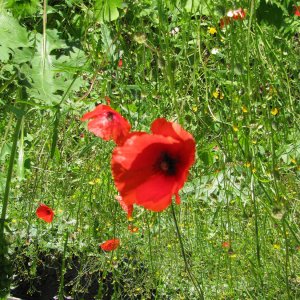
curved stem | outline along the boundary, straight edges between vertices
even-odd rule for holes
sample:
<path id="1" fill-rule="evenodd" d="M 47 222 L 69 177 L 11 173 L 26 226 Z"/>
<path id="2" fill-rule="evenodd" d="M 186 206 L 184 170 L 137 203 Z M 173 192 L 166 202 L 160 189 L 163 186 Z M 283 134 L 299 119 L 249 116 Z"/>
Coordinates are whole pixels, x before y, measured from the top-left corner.
<path id="1" fill-rule="evenodd" d="M 199 296 L 199 299 L 203 300 L 204 298 L 203 290 L 202 289 L 200 283 L 198 283 L 192 273 L 189 265 L 187 260 L 184 248 L 183 243 L 179 229 L 176 217 L 174 206 L 173 202 L 171 206 L 172 214 L 176 230 L 180 245 L 181 251 L 184 261 L 186 270 Z"/>

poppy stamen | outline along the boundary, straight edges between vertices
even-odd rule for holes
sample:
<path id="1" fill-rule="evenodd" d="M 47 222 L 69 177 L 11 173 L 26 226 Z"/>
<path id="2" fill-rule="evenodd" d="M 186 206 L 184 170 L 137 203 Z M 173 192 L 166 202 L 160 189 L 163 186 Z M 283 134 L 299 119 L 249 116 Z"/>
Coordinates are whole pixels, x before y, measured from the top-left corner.
<path id="1" fill-rule="evenodd" d="M 177 160 L 172 157 L 167 153 L 163 153 L 158 162 L 158 167 L 160 171 L 167 175 L 174 175 L 176 172 L 176 168 Z"/>
<path id="2" fill-rule="evenodd" d="M 109 111 L 108 113 L 107 111 L 107 116 L 106 116 L 109 121 L 113 121 L 114 119 L 114 113 Z"/>

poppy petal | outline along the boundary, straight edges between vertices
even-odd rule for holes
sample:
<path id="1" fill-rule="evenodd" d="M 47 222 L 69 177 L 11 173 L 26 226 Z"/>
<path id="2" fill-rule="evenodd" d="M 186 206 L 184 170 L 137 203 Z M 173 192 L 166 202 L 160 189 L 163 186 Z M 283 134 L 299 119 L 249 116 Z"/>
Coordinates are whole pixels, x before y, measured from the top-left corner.
<path id="1" fill-rule="evenodd" d="M 44 204 L 40 204 L 36 211 L 36 213 L 37 217 L 43 220 L 48 223 L 50 223 L 52 222 L 54 217 L 54 213 L 52 209 L 46 205 Z"/>
<path id="2" fill-rule="evenodd" d="M 123 200 L 121 196 L 117 195 L 116 197 L 115 195 L 115 198 L 120 204 L 123 210 L 127 213 L 127 217 L 128 219 L 132 218 L 133 209 L 133 205 L 132 204 L 128 204 Z"/>
<path id="3" fill-rule="evenodd" d="M 178 193 L 183 186 L 187 178 L 189 169 L 194 162 L 195 158 L 195 142 L 191 134 L 182 129 L 180 125 L 162 119 L 158 119 L 152 123 L 151 129 L 154 134 L 140 133 L 136 134 L 132 133 L 121 146 L 115 148 L 112 157 L 111 166 L 115 184 L 124 202 L 128 205 L 136 204 L 154 211 L 161 211 L 170 205 L 174 193 L 178 204 L 180 200 Z"/>
<path id="4" fill-rule="evenodd" d="M 124 141 L 129 133 L 131 127 L 127 120 L 120 115 L 117 111 L 113 110 L 110 106 L 106 105 L 100 104 L 94 110 L 83 115 L 81 119 L 83 121 L 87 120 L 92 119 L 88 124 L 88 130 L 95 134 L 97 136 L 105 140 L 115 140 L 116 144 L 121 145 Z"/>
<path id="5" fill-rule="evenodd" d="M 100 243 L 100 248 L 105 251 L 112 251 L 118 248 L 120 244 L 120 240 L 118 239 L 111 239 L 106 241 L 101 244 Z"/>
<path id="6" fill-rule="evenodd" d="M 178 124 L 173 122 L 168 121 L 163 118 L 159 118 L 154 121 L 151 126 L 151 130 L 153 134 L 156 134 L 161 135 L 167 137 L 171 137 L 175 139 L 180 140 L 193 139 L 191 135 L 186 131 Z"/>

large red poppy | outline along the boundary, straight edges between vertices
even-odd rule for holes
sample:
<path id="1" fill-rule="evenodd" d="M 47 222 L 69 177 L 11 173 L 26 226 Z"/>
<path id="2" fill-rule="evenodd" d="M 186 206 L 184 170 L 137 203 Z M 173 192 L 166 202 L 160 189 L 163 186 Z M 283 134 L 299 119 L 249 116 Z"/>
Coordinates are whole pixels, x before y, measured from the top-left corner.
<path id="1" fill-rule="evenodd" d="M 151 127 L 152 134 L 142 133 L 131 133 L 122 146 L 116 147 L 113 153 L 111 166 L 115 184 L 122 197 L 123 201 L 128 205 L 135 204 L 145 207 L 147 209 L 155 211 L 161 211 L 170 205 L 172 200 L 172 196 L 176 195 L 176 202 L 180 204 L 180 199 L 178 193 L 183 186 L 187 178 L 189 169 L 194 162 L 195 156 L 195 141 L 191 134 L 182 129 L 180 125 L 161 118 L 154 121 Z"/>
<path id="2" fill-rule="evenodd" d="M 100 245 L 101 249 L 105 251 L 112 251 L 118 248 L 120 244 L 120 240 L 118 239 L 110 239 L 112 240 L 108 240 L 101 244 Z"/>
<path id="3" fill-rule="evenodd" d="M 109 106 L 100 104 L 94 110 L 83 115 L 81 120 L 83 121 L 91 119 L 88 124 L 88 130 L 95 134 L 96 136 L 100 137 L 105 140 L 113 140 L 119 145 L 122 143 L 128 134 L 131 126 L 127 120 Z"/>
<path id="4" fill-rule="evenodd" d="M 51 208 L 44 204 L 40 204 L 36 211 L 36 213 L 37 217 L 44 220 L 45 222 L 50 223 L 53 221 L 54 213 L 52 209 Z"/>

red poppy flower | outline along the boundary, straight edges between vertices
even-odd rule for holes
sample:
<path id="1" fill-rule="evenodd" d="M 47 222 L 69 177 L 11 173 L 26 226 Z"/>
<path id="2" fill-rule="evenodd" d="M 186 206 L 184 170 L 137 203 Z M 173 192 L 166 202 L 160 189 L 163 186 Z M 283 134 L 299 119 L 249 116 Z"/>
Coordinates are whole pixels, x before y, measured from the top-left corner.
<path id="1" fill-rule="evenodd" d="M 195 159 L 195 141 L 191 134 L 182 129 L 178 124 L 161 119 L 157 119 L 152 124 L 151 128 L 152 134 L 142 133 L 131 133 L 122 146 L 116 147 L 113 153 L 111 166 L 115 184 L 122 197 L 123 201 L 128 205 L 135 204 L 142 206 L 153 211 L 161 211 L 170 205 L 172 200 L 172 196 L 176 195 L 176 201 L 179 205 L 180 201 L 178 193 L 183 186 L 187 178 L 189 170 Z"/>
<path id="2" fill-rule="evenodd" d="M 221 29 L 225 27 L 224 26 L 228 25 L 231 21 L 232 20 L 228 17 L 223 17 L 225 18 L 221 18 L 220 21 L 220 27 Z"/>
<path id="3" fill-rule="evenodd" d="M 127 120 L 109 106 L 100 104 L 94 110 L 83 115 L 81 120 L 84 121 L 89 119 L 93 119 L 88 123 L 88 130 L 95 134 L 96 136 L 100 137 L 105 140 L 114 140 L 118 145 L 121 144 L 128 134 L 130 130 L 130 125 Z"/>
<path id="4" fill-rule="evenodd" d="M 226 15 L 225 17 L 220 19 L 220 26 L 221 30 L 222 28 L 230 23 L 231 23 L 232 20 L 242 20 L 244 19 L 246 15 L 246 11 L 242 8 L 240 8 L 236 10 L 229 10 Z"/>
<path id="5" fill-rule="evenodd" d="M 299 16 L 300 18 L 300 6 L 293 5 L 295 6 L 293 6 L 294 10 L 294 14 L 295 16 Z"/>
<path id="6" fill-rule="evenodd" d="M 45 222 L 50 223 L 52 222 L 54 215 L 54 213 L 52 209 L 46 205 L 44 204 L 40 204 L 36 211 L 36 213 L 37 217 L 44 220 Z"/>
<path id="7" fill-rule="evenodd" d="M 118 66 L 120 69 L 123 65 L 123 62 L 122 57 L 121 59 L 119 59 Z"/>
<path id="8" fill-rule="evenodd" d="M 245 10 L 241 8 L 238 9 L 233 11 L 232 12 L 233 16 L 231 17 L 235 20 L 240 20 L 238 19 L 243 20 L 245 18 L 246 14 Z"/>
<path id="9" fill-rule="evenodd" d="M 226 241 L 222 243 L 222 248 L 230 248 L 230 243 L 227 241 Z"/>
<path id="10" fill-rule="evenodd" d="M 128 229 L 131 233 L 135 233 L 138 232 L 139 228 L 134 226 L 131 224 L 128 225 Z"/>
<path id="11" fill-rule="evenodd" d="M 118 239 L 111 239 L 106 241 L 100 245 L 101 249 L 105 251 L 112 251 L 118 248 L 120 244 L 120 240 Z"/>
<path id="12" fill-rule="evenodd" d="M 128 219 L 132 218 L 133 209 L 133 205 L 131 204 L 127 205 L 123 200 L 121 196 L 117 195 L 116 197 L 115 195 L 115 198 L 120 204 L 123 210 L 127 213 L 127 217 Z"/>

